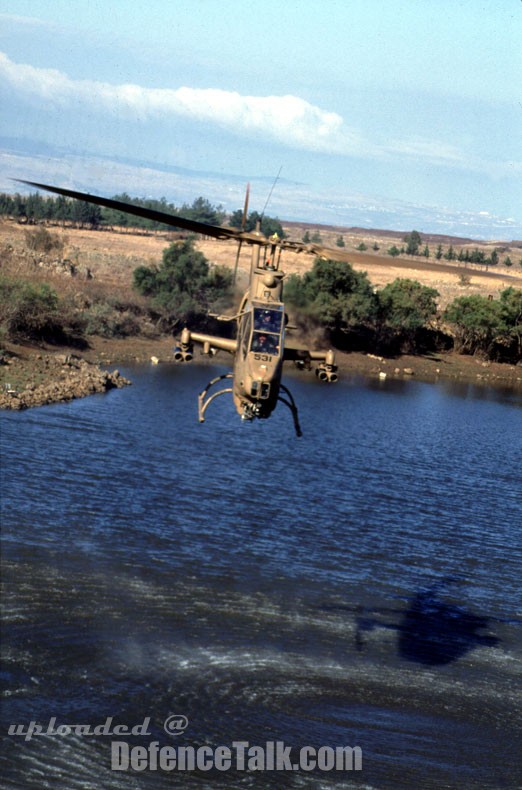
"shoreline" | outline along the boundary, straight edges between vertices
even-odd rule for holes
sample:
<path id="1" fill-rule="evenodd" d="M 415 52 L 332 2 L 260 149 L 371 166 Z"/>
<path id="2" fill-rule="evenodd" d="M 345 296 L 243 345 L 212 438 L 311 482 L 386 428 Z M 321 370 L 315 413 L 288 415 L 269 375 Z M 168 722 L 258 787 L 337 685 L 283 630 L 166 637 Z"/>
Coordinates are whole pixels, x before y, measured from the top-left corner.
<path id="1" fill-rule="evenodd" d="M 172 355 L 174 341 L 171 336 L 156 338 L 133 337 L 122 339 L 89 338 L 89 348 L 80 350 L 70 347 L 6 343 L 0 366 L 0 409 L 17 410 L 68 401 L 132 384 L 113 367 L 133 363 L 165 364 L 174 362 Z M 424 356 L 402 355 L 392 358 L 357 352 L 335 351 L 339 374 L 360 375 L 382 379 L 411 379 L 432 383 L 443 381 L 456 381 L 483 386 L 498 386 L 522 391 L 522 364 L 515 365 L 484 361 L 478 358 L 447 352 Z M 211 361 L 203 355 L 194 357 L 197 364 L 211 364 L 218 361 L 231 366 L 232 358 L 224 353 Z"/>

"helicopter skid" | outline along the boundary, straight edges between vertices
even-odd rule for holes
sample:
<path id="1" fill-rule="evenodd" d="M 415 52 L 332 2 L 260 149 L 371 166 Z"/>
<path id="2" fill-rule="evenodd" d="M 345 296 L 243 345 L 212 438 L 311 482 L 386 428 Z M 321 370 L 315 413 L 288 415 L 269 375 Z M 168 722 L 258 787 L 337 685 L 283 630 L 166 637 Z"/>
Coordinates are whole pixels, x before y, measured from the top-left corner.
<path id="1" fill-rule="evenodd" d="M 294 423 L 295 432 L 298 437 L 302 437 L 302 432 L 299 421 L 297 407 L 294 399 L 291 393 L 285 385 L 281 384 L 280 387 L 288 397 L 288 400 L 279 395 L 278 401 L 284 403 L 291 411 Z"/>
<path id="2" fill-rule="evenodd" d="M 200 424 L 205 421 L 205 413 L 210 403 L 219 396 L 228 392 L 233 392 L 233 387 L 228 387 L 224 388 L 208 396 L 209 390 L 217 383 L 225 379 L 229 379 L 234 377 L 232 373 L 228 373 L 214 378 L 210 381 L 202 392 L 198 395 L 198 415 Z M 285 404 L 291 411 L 297 436 L 301 437 L 302 433 L 298 417 L 298 411 L 293 397 L 288 388 L 281 384 L 280 386 L 287 397 L 278 396 L 277 400 Z M 259 407 L 257 409 L 255 404 L 242 402 L 240 414 L 242 420 L 251 422 L 255 418 L 260 418 L 267 417 L 270 415 L 261 413 Z"/>
<path id="3" fill-rule="evenodd" d="M 202 423 L 205 421 L 205 412 L 212 401 L 220 395 L 233 391 L 233 388 L 224 388 L 214 393 L 209 397 L 207 399 L 207 395 L 211 387 L 219 381 L 229 378 L 233 378 L 233 374 L 229 373 L 216 377 L 210 381 L 202 392 L 198 395 L 198 412 L 199 422 Z"/>

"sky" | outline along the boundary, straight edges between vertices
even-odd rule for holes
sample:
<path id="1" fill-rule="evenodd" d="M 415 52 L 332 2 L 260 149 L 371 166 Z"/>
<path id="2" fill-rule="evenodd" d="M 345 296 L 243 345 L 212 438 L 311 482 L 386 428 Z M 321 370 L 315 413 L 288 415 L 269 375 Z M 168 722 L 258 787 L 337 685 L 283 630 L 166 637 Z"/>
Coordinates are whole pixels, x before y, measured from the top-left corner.
<path id="1" fill-rule="evenodd" d="M 0 192 L 16 192 L 15 177 L 108 195 L 122 194 L 166 199 L 180 206 L 202 196 L 230 211 L 242 207 L 247 182 L 251 182 L 251 208 L 285 220 L 467 236 L 475 239 L 522 240 L 522 0 L 285 0 L 146 0 L 0 0 Z"/>

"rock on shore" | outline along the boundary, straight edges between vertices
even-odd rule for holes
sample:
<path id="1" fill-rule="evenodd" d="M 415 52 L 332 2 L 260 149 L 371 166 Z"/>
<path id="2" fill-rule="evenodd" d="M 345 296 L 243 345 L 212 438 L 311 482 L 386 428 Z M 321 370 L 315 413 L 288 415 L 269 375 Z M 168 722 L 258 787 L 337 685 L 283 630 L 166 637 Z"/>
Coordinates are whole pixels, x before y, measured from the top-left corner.
<path id="1" fill-rule="evenodd" d="M 0 395 L 0 408 L 18 410 L 38 406 L 68 401 L 97 393 L 102 393 L 114 388 L 120 388 L 131 383 L 116 371 L 108 372 L 91 363 L 72 354 L 41 354 L 34 358 L 27 381 L 20 385 L 5 386 Z M 18 378 L 17 374 L 18 360 L 12 357 L 7 363 L 12 370 L 14 382 Z"/>

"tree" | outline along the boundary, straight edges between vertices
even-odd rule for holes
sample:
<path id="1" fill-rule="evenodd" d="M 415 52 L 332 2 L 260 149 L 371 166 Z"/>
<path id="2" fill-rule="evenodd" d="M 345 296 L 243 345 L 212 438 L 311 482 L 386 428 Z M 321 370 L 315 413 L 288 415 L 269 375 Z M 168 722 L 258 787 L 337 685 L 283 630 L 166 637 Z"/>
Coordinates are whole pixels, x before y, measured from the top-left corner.
<path id="1" fill-rule="evenodd" d="M 511 287 L 501 291 L 499 299 L 492 299 L 477 295 L 460 297 L 447 306 L 443 318 L 451 324 L 455 335 L 457 349 L 465 354 L 474 354 L 478 352 L 485 354 L 490 358 L 505 359 L 516 363 L 522 359 L 522 290 Z"/>
<path id="2" fill-rule="evenodd" d="M 397 247 L 396 245 L 392 245 L 388 250 L 388 254 L 393 257 L 396 257 L 400 255 L 400 251 Z"/>
<path id="3" fill-rule="evenodd" d="M 501 292 L 500 297 L 500 304 L 501 318 L 506 332 L 510 340 L 514 343 L 516 350 L 516 360 L 519 361 L 522 357 L 522 290 L 509 287 Z"/>
<path id="4" fill-rule="evenodd" d="M 366 273 L 356 271 L 348 264 L 330 260 L 315 259 L 312 270 L 301 277 L 292 274 L 285 284 L 285 300 L 299 308 L 325 327 L 333 331 L 345 332 L 361 325 L 370 325 L 376 320 L 378 312 L 378 301 Z"/>
<path id="5" fill-rule="evenodd" d="M 503 262 L 505 266 L 511 267 L 513 265 L 511 259 L 508 255 L 504 260 Z"/>
<path id="6" fill-rule="evenodd" d="M 443 315 L 444 320 L 451 324 L 455 333 L 456 347 L 461 353 L 474 354 L 479 351 L 489 354 L 494 340 L 502 328 L 502 316 L 499 302 L 479 295 L 471 295 L 456 298 L 446 309 Z"/>
<path id="7" fill-rule="evenodd" d="M 43 218 L 45 213 L 44 208 L 44 204 L 45 202 L 41 195 L 36 193 L 29 195 L 26 201 L 26 215 L 29 219 L 38 220 Z"/>
<path id="8" fill-rule="evenodd" d="M 59 196 L 55 201 L 54 218 L 64 223 L 71 218 L 71 213 L 72 201 L 68 200 L 64 196 Z"/>
<path id="9" fill-rule="evenodd" d="M 253 211 L 248 214 L 245 224 L 245 230 L 250 231 L 254 231 L 259 222 L 261 231 L 267 238 L 277 233 L 280 238 L 285 238 L 285 234 L 281 223 L 278 219 L 263 215 L 256 211 Z M 238 228 L 242 228 L 243 216 L 243 209 L 238 209 L 232 213 L 229 220 L 230 226 Z"/>
<path id="10" fill-rule="evenodd" d="M 344 239 L 342 235 L 341 235 L 337 238 L 336 242 L 336 246 L 343 248 L 345 247 L 345 243 Z"/>
<path id="11" fill-rule="evenodd" d="M 102 214 L 100 206 L 83 201 L 74 200 L 72 204 L 71 217 L 73 221 L 78 223 L 82 228 L 88 225 L 93 229 L 98 227 L 101 221 Z"/>
<path id="12" fill-rule="evenodd" d="M 452 247 L 451 243 L 447 251 L 444 256 L 446 260 L 450 261 L 454 260 L 456 256 L 454 250 L 453 245 Z"/>
<path id="13" fill-rule="evenodd" d="M 181 216 L 200 222 L 213 225 L 221 225 L 225 218 L 225 213 L 222 206 L 214 207 L 207 199 L 200 196 L 194 200 L 191 206 L 184 204 L 179 212 Z"/>
<path id="14" fill-rule="evenodd" d="M 367 249 L 367 245 L 363 242 L 361 242 L 357 247 L 356 249 L 359 251 L 366 251 Z"/>
<path id="15" fill-rule="evenodd" d="M 430 256 L 430 251 L 428 245 L 426 244 L 422 254 L 425 258 L 429 258 Z"/>
<path id="16" fill-rule="evenodd" d="M 396 336 L 406 341 L 410 348 L 414 346 L 417 332 L 428 324 L 436 314 L 437 310 L 436 299 L 439 295 L 437 290 L 423 285 L 414 280 L 398 278 L 381 289 L 378 295 L 381 311 L 381 318 L 384 325 L 393 330 Z"/>
<path id="17" fill-rule="evenodd" d="M 406 254 L 411 255 L 418 255 L 420 246 L 422 240 L 420 235 L 415 229 L 411 233 L 406 235 L 404 239 L 407 245 L 405 251 Z"/>
<path id="18" fill-rule="evenodd" d="M 437 260 L 440 260 L 443 256 L 442 246 L 440 243 L 437 247 L 436 253 L 435 256 Z"/>
<path id="19" fill-rule="evenodd" d="M 232 277 L 230 270 L 220 266 L 211 267 L 203 254 L 194 249 L 194 241 L 190 238 L 181 243 L 174 243 L 164 250 L 162 263 L 159 268 L 139 267 L 133 272 L 134 285 L 141 294 L 151 297 L 155 306 L 170 320 L 196 321 L 202 319 L 211 304 L 228 296 L 231 287 Z"/>
<path id="20" fill-rule="evenodd" d="M 307 229 L 303 235 L 302 240 L 305 244 L 309 244 L 311 241 L 310 234 L 308 230 Z"/>
<path id="21" fill-rule="evenodd" d="M 485 253 L 477 248 L 469 253 L 469 261 L 473 263 L 480 264 L 482 265 L 487 264 Z"/>

